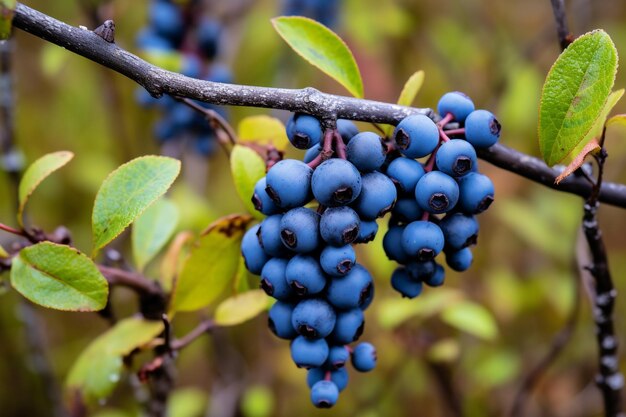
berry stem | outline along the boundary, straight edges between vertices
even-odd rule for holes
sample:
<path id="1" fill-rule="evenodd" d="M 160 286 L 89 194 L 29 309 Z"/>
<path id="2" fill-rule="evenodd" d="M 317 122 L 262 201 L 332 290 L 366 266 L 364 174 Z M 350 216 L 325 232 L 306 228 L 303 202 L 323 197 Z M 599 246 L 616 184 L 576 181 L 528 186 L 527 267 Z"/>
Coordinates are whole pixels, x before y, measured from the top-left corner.
<path id="1" fill-rule="evenodd" d="M 446 142 L 450 141 L 450 139 L 447 135 L 440 126 L 439 131 L 439 137 L 441 142 Z"/>
<path id="2" fill-rule="evenodd" d="M 441 129 L 451 121 L 455 118 L 454 117 L 452 113 L 447 113 L 437 124 L 437 126 Z"/>
<path id="3" fill-rule="evenodd" d="M 4 224 L 0 223 L 0 230 L 2 230 L 12 234 L 24 237 L 28 237 L 28 235 L 22 230 L 16 229 Z"/>
<path id="4" fill-rule="evenodd" d="M 431 172 L 434 168 L 436 158 L 436 154 L 439 148 L 440 144 L 438 144 L 434 151 L 431 154 L 424 165 L 424 170 L 426 173 Z"/>
<path id="5" fill-rule="evenodd" d="M 345 145 L 341 136 L 338 131 L 339 130 L 333 130 L 333 136 L 335 148 L 336 153 L 338 157 L 342 159 L 346 159 L 347 158 L 346 153 L 346 145 Z"/>
<path id="6" fill-rule="evenodd" d="M 324 378 L 325 381 L 331 381 L 331 371 L 325 371 Z"/>
<path id="7" fill-rule="evenodd" d="M 421 221 L 429 221 L 430 217 L 430 213 L 426 211 L 425 210 L 421 217 Z"/>
<path id="8" fill-rule="evenodd" d="M 465 134 L 465 128 L 456 128 L 458 129 L 454 129 L 444 130 L 445 134 L 449 136 L 452 135 L 460 135 Z"/>

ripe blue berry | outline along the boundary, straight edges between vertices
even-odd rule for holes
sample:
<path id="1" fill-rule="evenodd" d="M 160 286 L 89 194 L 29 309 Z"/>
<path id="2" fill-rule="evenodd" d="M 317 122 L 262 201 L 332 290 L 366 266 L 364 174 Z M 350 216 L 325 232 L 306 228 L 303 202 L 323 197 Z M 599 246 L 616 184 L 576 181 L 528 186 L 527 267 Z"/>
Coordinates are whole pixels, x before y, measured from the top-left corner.
<path id="1" fill-rule="evenodd" d="M 297 366 L 306 368 L 319 367 L 324 364 L 328 356 L 329 350 L 327 342 L 323 339 L 310 339 L 303 336 L 298 336 L 292 341 L 290 349 L 292 359 Z"/>
<path id="2" fill-rule="evenodd" d="M 356 135 L 360 133 L 356 125 L 352 121 L 344 119 L 338 119 L 336 125 L 338 131 L 344 143 L 346 144 Z"/>
<path id="3" fill-rule="evenodd" d="M 288 284 L 298 296 L 304 296 L 316 294 L 322 291 L 326 284 L 326 277 L 317 259 L 311 256 L 299 254 L 290 259 L 285 272 L 285 276 Z"/>
<path id="4" fill-rule="evenodd" d="M 453 177 L 460 177 L 465 175 L 472 171 L 477 166 L 477 156 L 474 147 L 466 141 L 461 139 L 453 139 L 442 144 L 437 151 L 436 156 L 436 165 L 439 170 Z"/>
<path id="5" fill-rule="evenodd" d="M 486 110 L 476 110 L 469 114 L 465 122 L 465 135 L 467 141 L 477 148 L 487 148 L 497 143 L 501 132 L 501 125 L 492 113 Z"/>
<path id="6" fill-rule="evenodd" d="M 370 273 L 362 265 L 356 264 L 346 276 L 332 278 L 329 283 L 326 292 L 328 301 L 335 307 L 339 309 L 350 309 L 360 307 L 367 304 L 373 290 L 373 282 Z"/>
<path id="7" fill-rule="evenodd" d="M 295 252 L 302 253 L 310 252 L 314 250 L 318 247 L 320 242 L 319 229 L 319 214 L 312 210 L 303 207 L 299 207 L 291 210 L 283 215 L 280 224 L 280 237 L 284 245 Z"/>
<path id="8" fill-rule="evenodd" d="M 332 276 L 343 276 L 350 272 L 356 261 L 356 255 L 354 249 L 349 244 L 341 247 L 328 246 L 323 249 L 320 255 L 320 263 L 324 272 Z"/>
<path id="9" fill-rule="evenodd" d="M 197 28 L 196 38 L 197 38 L 199 48 L 208 59 L 213 59 L 217 54 L 219 46 L 219 41 L 222 29 L 222 27 L 220 23 L 214 19 L 204 18 L 199 24 Z"/>
<path id="10" fill-rule="evenodd" d="M 332 332 L 336 322 L 336 314 L 333 308 L 325 301 L 320 298 L 304 299 L 298 303 L 294 309 L 292 315 L 292 325 L 299 334 L 308 338 L 323 338 L 327 336 Z"/>
<path id="11" fill-rule="evenodd" d="M 486 210 L 491 205 L 494 200 L 494 186 L 491 180 L 486 176 L 482 174 L 473 172 L 459 179 L 458 179 L 460 195 L 458 206 L 463 212 L 471 214 L 478 214 Z"/>
<path id="12" fill-rule="evenodd" d="M 323 239 L 330 245 L 337 246 L 341 246 L 352 243 L 358 237 L 359 233 L 360 219 L 356 212 L 352 209 L 343 205 L 342 207 L 332 207 L 325 210 L 320 219 L 320 233 Z"/>
<path id="13" fill-rule="evenodd" d="M 295 295 L 286 280 L 285 274 L 288 261 L 286 259 L 278 258 L 271 258 L 265 264 L 261 272 L 261 279 L 260 286 L 267 294 L 281 301 L 290 301 Z"/>
<path id="14" fill-rule="evenodd" d="M 331 346 L 329 351 L 329 355 L 324 367 L 333 370 L 339 369 L 345 366 L 346 362 L 350 361 L 350 353 L 346 347 L 342 345 L 337 346 Z"/>
<path id="15" fill-rule="evenodd" d="M 260 225 L 260 227 L 257 232 L 257 237 L 262 248 L 269 255 L 275 257 L 282 257 L 287 256 L 289 252 L 285 246 L 284 246 L 280 237 L 281 223 L 283 215 L 278 214 L 267 217 Z"/>
<path id="16" fill-rule="evenodd" d="M 400 226 L 390 226 L 383 239 L 383 248 L 388 258 L 397 262 L 404 264 L 410 260 L 409 256 L 402 246 L 399 242 L 401 242 L 404 229 L 404 227 Z"/>
<path id="17" fill-rule="evenodd" d="M 393 137 L 400 152 L 408 158 L 420 158 L 433 152 L 439 143 L 439 130 L 435 123 L 428 117 L 421 114 L 407 116 L 398 124 L 394 131 Z"/>
<path id="18" fill-rule="evenodd" d="M 349 378 L 349 374 L 345 367 L 340 368 L 335 370 L 328 370 L 323 367 L 309 369 L 307 373 L 307 383 L 309 387 L 312 387 L 315 383 L 319 381 L 324 380 L 327 372 L 330 372 L 330 380 L 337 385 L 340 392 L 347 386 Z"/>
<path id="19" fill-rule="evenodd" d="M 176 44 L 181 40 L 184 33 L 184 21 L 179 9 L 173 4 L 165 2 L 153 2 L 149 11 L 149 17 L 151 26 L 155 32 L 155 33 L 171 42 L 172 44 Z"/>
<path id="20" fill-rule="evenodd" d="M 410 298 L 415 298 L 421 294 L 423 285 L 421 281 L 413 280 L 408 271 L 405 267 L 398 267 L 393 271 L 391 278 L 391 284 L 394 289 L 400 293 L 403 297 Z"/>
<path id="21" fill-rule="evenodd" d="M 446 246 L 454 250 L 459 250 L 468 246 L 476 244 L 479 227 L 478 223 L 473 215 L 467 215 L 460 213 L 453 213 L 445 216 L 442 220 L 439 225 L 444 235 Z"/>
<path id="22" fill-rule="evenodd" d="M 307 149 L 320 143 L 321 139 L 323 135 L 321 123 L 318 119 L 312 116 L 304 114 L 296 114 L 288 121 L 286 130 L 288 138 L 294 147 L 301 149 Z"/>
<path id="23" fill-rule="evenodd" d="M 278 301 L 273 304 L 268 313 L 268 326 L 270 329 L 277 337 L 285 339 L 293 339 L 298 335 L 292 324 L 292 315 L 295 305 L 287 302 Z"/>
<path id="24" fill-rule="evenodd" d="M 251 200 L 256 210 L 266 215 L 271 215 L 277 213 L 280 209 L 269 196 L 266 191 L 266 176 L 257 181 L 254 188 L 254 193 Z"/>
<path id="25" fill-rule="evenodd" d="M 322 147 L 319 145 L 314 145 L 307 150 L 303 158 L 303 162 L 308 163 L 309 163 L 315 159 L 320 153 L 322 151 Z"/>
<path id="26" fill-rule="evenodd" d="M 314 384 L 311 390 L 311 400 L 314 405 L 319 408 L 329 408 L 335 405 L 338 399 L 339 394 L 339 390 L 336 384 L 331 381 L 322 380 Z"/>
<path id="27" fill-rule="evenodd" d="M 324 162 L 317 167 L 313 173 L 312 177 L 311 186 L 313 194 L 319 203 L 325 206 L 332 207 L 345 205 L 354 201 L 360 194 L 362 187 L 362 182 L 361 175 L 353 164 L 345 160 L 333 158 Z"/>
<path id="28" fill-rule="evenodd" d="M 444 118 L 450 112 L 454 117 L 454 121 L 461 123 L 463 123 L 470 113 L 474 111 L 474 104 L 468 96 L 461 92 L 456 91 L 454 92 L 449 92 L 443 95 L 438 102 L 437 109 L 438 113 Z"/>
<path id="29" fill-rule="evenodd" d="M 425 173 L 423 166 L 417 161 L 413 159 L 400 157 L 393 160 L 389 165 L 387 169 L 386 174 L 394 183 L 397 186 L 399 193 L 404 193 L 414 196 L 415 187 L 418 181 Z"/>
<path id="30" fill-rule="evenodd" d="M 375 220 L 367 221 L 361 220 L 360 225 L 359 231 L 359 235 L 353 243 L 367 243 L 373 240 L 376 236 L 378 229 L 378 224 Z"/>
<path id="31" fill-rule="evenodd" d="M 471 265 L 473 260 L 473 256 L 470 248 L 467 247 L 462 249 L 455 251 L 446 252 L 446 262 L 451 269 L 461 272 L 467 270 Z"/>
<path id="32" fill-rule="evenodd" d="M 359 339 L 362 334 L 364 327 L 364 316 L 362 310 L 359 308 L 338 312 L 335 327 L 329 338 L 333 343 L 344 345 L 351 343 Z"/>
<path id="33" fill-rule="evenodd" d="M 457 204 L 459 197 L 459 187 L 454 179 L 445 173 L 438 171 L 433 171 L 424 175 L 418 182 L 415 189 L 415 198 L 421 208 L 425 211 L 435 214 L 440 214 L 451 210 Z"/>
<path id="34" fill-rule="evenodd" d="M 310 192 L 311 178 L 313 171 L 310 167 L 303 162 L 291 159 L 288 159 L 277 162 L 268 172 L 266 178 L 266 191 L 269 196 L 279 207 L 287 209 L 301 206 L 308 202 L 311 198 Z"/>
<path id="35" fill-rule="evenodd" d="M 416 257 L 420 261 L 427 261 L 433 259 L 436 255 L 440 253 L 444 246 L 444 236 L 440 228 L 436 224 L 426 221 L 415 221 L 406 226 L 402 234 L 402 238 L 401 243 L 403 248 L 409 256 Z"/>
<path id="36" fill-rule="evenodd" d="M 412 279 L 418 281 L 422 281 L 432 276 L 435 272 L 436 266 L 436 262 L 431 260 L 432 261 L 411 261 L 406 264 L 406 268 L 408 273 Z"/>
<path id="37" fill-rule="evenodd" d="M 245 264 L 247 270 L 256 275 L 260 274 L 264 265 L 270 258 L 261 246 L 257 237 L 257 233 L 261 225 L 257 224 L 248 230 L 245 234 L 242 240 L 241 247 L 242 256 L 243 256 Z"/>
<path id="38" fill-rule="evenodd" d="M 354 349 L 352 355 L 352 363 L 354 367 L 357 371 L 364 372 L 368 372 L 374 369 L 376 365 L 377 360 L 376 349 L 372 344 L 365 342 L 358 344 Z"/>
<path id="39" fill-rule="evenodd" d="M 419 220 L 422 216 L 423 212 L 421 208 L 414 197 L 408 198 L 402 198 L 397 200 L 392 211 L 393 218 L 402 223 L 409 223 L 413 221 Z"/>
<path id="40" fill-rule="evenodd" d="M 435 264 L 435 269 L 432 275 L 428 277 L 424 278 L 424 283 L 431 287 L 437 287 L 443 285 L 445 278 L 445 269 L 440 264 Z"/>
<path id="41" fill-rule="evenodd" d="M 370 220 L 374 220 L 378 217 L 381 217 L 392 209 L 397 196 L 397 191 L 392 181 L 385 175 L 378 172 L 373 172 L 362 175 L 362 188 L 360 194 L 353 204 L 353 207 L 359 215 L 361 219 Z"/>
<path id="42" fill-rule="evenodd" d="M 386 153 L 386 149 L 383 145 L 381 137 L 372 132 L 362 132 L 353 137 L 347 144 L 347 158 L 360 172 L 370 172 L 379 169 L 385 161 Z"/>

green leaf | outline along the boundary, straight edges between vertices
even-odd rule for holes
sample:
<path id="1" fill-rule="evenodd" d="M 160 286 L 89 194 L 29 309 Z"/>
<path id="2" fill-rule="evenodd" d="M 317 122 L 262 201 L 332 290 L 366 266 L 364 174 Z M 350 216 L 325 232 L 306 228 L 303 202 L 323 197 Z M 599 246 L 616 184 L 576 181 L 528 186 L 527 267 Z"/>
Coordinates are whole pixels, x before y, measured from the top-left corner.
<path id="1" fill-rule="evenodd" d="M 314 66 L 334 79 L 342 85 L 355 97 L 363 98 L 363 84 L 359 70 L 352 53 L 342 39 L 329 29 L 314 20 L 299 16 L 284 16 L 271 19 L 275 29 L 294 51 Z"/>
<path id="2" fill-rule="evenodd" d="M 107 331 L 91 342 L 74 363 L 68 375 L 66 383 L 68 389 L 79 393 L 82 399 L 88 403 L 94 403 L 109 396 L 120 379 L 123 368 L 123 357 L 129 354 L 134 350 L 147 344 L 163 331 L 163 323 L 159 321 L 149 321 L 138 318 L 127 318 L 120 321 Z"/>
<path id="3" fill-rule="evenodd" d="M 10 277 L 12 285 L 19 293 L 33 302 L 48 308 L 70 311 L 98 311 L 106 306 L 108 294 L 108 283 L 91 259 L 74 248 L 49 242 L 42 242 L 23 249 L 13 260 Z"/>
<path id="4" fill-rule="evenodd" d="M 174 286 L 174 284 L 177 274 L 180 269 L 184 255 L 189 252 L 189 247 L 193 244 L 195 237 L 190 231 L 183 231 L 176 235 L 162 259 L 160 267 L 160 282 L 163 288 L 166 292 L 170 292 Z"/>
<path id="5" fill-rule="evenodd" d="M 589 154 L 594 153 L 601 149 L 600 145 L 597 139 L 593 138 L 590 142 L 588 142 L 585 146 L 577 155 L 575 159 L 571 163 L 567 165 L 564 171 L 555 179 L 555 183 L 558 184 L 564 179 L 566 178 L 583 165 L 585 159 Z"/>
<path id="6" fill-rule="evenodd" d="M 460 291 L 447 288 L 442 288 L 435 291 L 426 293 L 420 296 L 419 304 L 406 298 L 398 299 L 383 299 L 378 303 L 377 314 L 377 318 L 380 326 L 386 329 L 392 329 L 397 327 L 407 320 L 414 318 L 424 319 L 434 315 L 441 311 L 445 306 L 454 304 L 463 300 L 464 295 Z"/>
<path id="7" fill-rule="evenodd" d="M 94 254 L 120 234 L 155 201 L 167 191 L 179 174 L 181 166 L 180 161 L 168 157 L 156 156 L 143 156 L 135 159 L 121 166 L 110 174 L 103 183 L 96 196 L 92 217 L 92 224 L 94 243 Z"/>
<path id="8" fill-rule="evenodd" d="M 216 309 L 214 319 L 216 324 L 223 326 L 231 326 L 240 324 L 255 317 L 259 314 L 267 309 L 271 305 L 271 300 L 263 290 L 258 289 L 235 295 L 221 302 Z"/>
<path id="9" fill-rule="evenodd" d="M 428 359 L 433 362 L 440 363 L 450 363 L 455 361 L 459 357 L 461 349 L 459 343 L 456 339 L 449 338 L 438 341 L 429 348 L 427 354 Z"/>
<path id="10" fill-rule="evenodd" d="M 14 10 L 17 4 L 16 0 L 0 0 L 0 40 L 4 40 L 8 39 L 11 33 L 12 21 L 14 14 Z"/>
<path id="11" fill-rule="evenodd" d="M 262 158 L 253 150 L 245 146 L 235 145 L 230 156 L 230 162 L 233 179 L 237 192 L 249 213 L 253 214 L 257 219 L 265 217 L 255 209 L 251 199 L 253 195 L 256 182 L 264 176 L 266 165 Z"/>
<path id="12" fill-rule="evenodd" d="M 189 387 L 175 390 L 168 400 L 166 415 L 170 417 L 202 417 L 206 411 L 208 399 L 206 393 L 202 390 L 198 388 Z"/>
<path id="13" fill-rule="evenodd" d="M 159 199 L 140 216 L 137 219 L 133 225 L 131 238 L 134 258 L 136 267 L 141 271 L 154 258 L 170 239 L 176 228 L 179 217 L 179 212 L 177 206 L 169 200 L 165 199 Z"/>
<path id="14" fill-rule="evenodd" d="M 410 76 L 406 82 L 402 90 L 398 100 L 397 104 L 404 106 L 412 106 L 413 103 L 423 84 L 425 74 L 423 70 L 419 70 Z"/>
<path id="15" fill-rule="evenodd" d="M 19 224 L 23 227 L 23 212 L 29 198 L 36 188 L 40 185 L 42 181 L 54 172 L 68 163 L 74 156 L 73 152 L 63 151 L 46 154 L 34 162 L 30 165 L 24 174 L 20 182 L 18 192 L 19 204 L 17 218 Z"/>
<path id="16" fill-rule="evenodd" d="M 600 115 L 613 86 L 617 69 L 617 52 L 611 39 L 607 33 L 601 30 L 595 30 L 579 37 L 561 54 L 551 69 L 544 84 L 540 105 L 539 118 L 539 143 L 542 155 L 548 165 L 553 165 L 561 161 L 570 154 L 591 129 Z"/>
<path id="17" fill-rule="evenodd" d="M 9 258 L 10 256 L 8 252 L 0 245 L 0 258 Z"/>
<path id="18" fill-rule="evenodd" d="M 247 388 L 241 399 L 241 409 L 244 417 L 269 417 L 276 414 L 274 412 L 275 406 L 274 395 L 272 390 L 266 386 L 262 385 L 254 385 Z"/>
<path id="19" fill-rule="evenodd" d="M 496 323 L 490 312 L 481 305 L 468 301 L 458 303 L 447 306 L 442 312 L 441 315 L 442 320 L 448 324 L 460 330 L 486 340 L 492 340 L 497 336 L 498 332 Z"/>
<path id="20" fill-rule="evenodd" d="M 239 262 L 241 241 L 247 225 L 253 219 L 247 215 L 232 215 L 220 219 L 211 224 L 192 249 L 190 254 L 183 266 L 174 289 L 170 308 L 171 312 L 182 311 L 193 311 L 206 307 L 220 295 L 236 275 Z"/>
<path id="21" fill-rule="evenodd" d="M 284 125 L 279 119 L 264 115 L 257 115 L 247 117 L 241 120 L 238 125 L 238 135 L 239 143 L 246 142 L 265 146 L 270 144 L 280 150 L 285 150 L 289 142 Z"/>
<path id="22" fill-rule="evenodd" d="M 607 120 L 606 124 L 607 128 L 609 126 L 615 125 L 626 126 L 626 114 L 619 114 L 612 117 Z"/>

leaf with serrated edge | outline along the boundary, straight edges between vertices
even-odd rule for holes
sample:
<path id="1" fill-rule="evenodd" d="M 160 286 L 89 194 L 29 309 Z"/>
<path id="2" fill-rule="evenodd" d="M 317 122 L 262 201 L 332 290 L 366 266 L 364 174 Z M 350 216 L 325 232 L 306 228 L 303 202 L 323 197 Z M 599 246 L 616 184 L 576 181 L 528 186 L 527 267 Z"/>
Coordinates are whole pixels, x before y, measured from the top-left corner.
<path id="1" fill-rule="evenodd" d="M 262 158 L 253 150 L 245 146 L 239 145 L 235 145 L 230 155 L 231 171 L 236 190 L 249 213 L 260 219 L 265 217 L 255 209 L 251 199 L 253 195 L 256 182 L 264 176 L 266 165 Z"/>
<path id="2" fill-rule="evenodd" d="M 284 125 L 280 119 L 264 115 L 256 115 L 247 117 L 241 120 L 238 125 L 238 135 L 239 143 L 253 143 L 259 145 L 272 145 L 279 150 L 285 150 L 289 142 Z"/>
<path id="3" fill-rule="evenodd" d="M 271 304 L 271 300 L 263 290 L 257 289 L 235 295 L 223 301 L 217 306 L 214 319 L 216 324 L 222 326 L 231 326 L 240 324 L 255 317 L 262 312 L 266 310 Z"/>
<path id="4" fill-rule="evenodd" d="M 167 199 L 159 199 L 152 205 L 140 216 L 136 220 L 133 225 L 131 238 L 134 258 L 137 269 L 142 271 L 149 262 L 156 256 L 169 240 L 176 228 L 179 217 L 179 212 L 177 207 L 174 203 Z"/>
<path id="5" fill-rule="evenodd" d="M 134 350 L 146 345 L 163 331 L 163 323 L 159 321 L 150 321 L 138 318 L 127 318 L 118 322 L 110 329 L 96 338 L 91 343 L 80 355 L 73 365 L 68 375 L 66 383 L 68 389 L 72 391 L 78 391 L 82 399 L 91 404 L 105 398 L 110 395 L 120 378 L 123 367 L 123 357 L 129 354 Z"/>
<path id="6" fill-rule="evenodd" d="M 325 26 L 309 18 L 298 16 L 283 16 L 272 19 L 273 26 L 279 34 L 293 50 L 310 63 L 334 79 L 342 85 L 354 96 L 358 98 L 363 98 L 363 85 L 360 73 L 352 52 L 341 38 Z"/>
<path id="7" fill-rule="evenodd" d="M 18 194 L 19 204 L 17 216 L 18 223 L 23 227 L 23 212 L 27 202 L 34 191 L 42 182 L 46 178 L 51 174 L 67 164 L 74 156 L 73 152 L 65 151 L 60 151 L 45 155 L 34 162 L 28 167 L 21 180 L 19 185 Z"/>
<path id="8" fill-rule="evenodd" d="M 599 144 L 597 139 L 593 138 L 590 142 L 588 142 L 579 154 L 576 157 L 565 169 L 555 180 L 555 183 L 558 184 L 570 175 L 577 169 L 581 167 L 587 155 L 596 151 L 601 148 Z"/>
<path id="9" fill-rule="evenodd" d="M 548 165 L 553 165 L 561 161 L 570 154 L 591 129 L 598 118 L 613 86 L 617 69 L 617 53 L 611 38 L 603 30 L 595 30 L 579 37 L 561 54 L 552 67 L 544 84 L 541 98 L 539 116 L 539 142 L 542 155 Z"/>
<path id="10" fill-rule="evenodd" d="M 493 340 L 498 334 L 498 329 L 495 320 L 490 312 L 484 307 L 476 303 L 469 301 L 462 302 L 446 306 L 441 314 L 441 319 L 448 324 L 460 330 L 486 340 Z"/>
<path id="11" fill-rule="evenodd" d="M 121 166 L 110 174 L 103 183 L 96 196 L 92 217 L 92 224 L 94 244 L 94 254 L 120 234 L 140 215 L 153 203 L 167 191 L 179 174 L 181 166 L 180 161 L 168 157 L 158 156 L 143 156 L 135 159 Z"/>
<path id="12" fill-rule="evenodd" d="M 23 249 L 13 260 L 10 277 L 12 286 L 25 297 L 35 303 L 48 308 L 69 311 L 98 311 L 106 306 L 108 295 L 108 283 L 91 259 L 74 248 L 49 242 L 43 242 Z"/>
<path id="13" fill-rule="evenodd" d="M 205 307 L 219 297 L 236 275 L 240 256 L 240 245 L 247 226 L 253 218 L 248 215 L 231 215 L 217 220 L 207 229 L 194 246 L 184 264 L 174 287 L 170 308 L 170 312 L 183 311 L 194 311 Z"/>
<path id="14" fill-rule="evenodd" d="M 425 74 L 423 70 L 419 70 L 412 74 L 407 80 L 404 85 L 397 102 L 398 105 L 407 106 L 412 106 L 413 103 L 423 84 Z M 389 125 L 384 128 L 385 136 L 389 137 L 392 133 L 394 129 L 394 126 Z"/>

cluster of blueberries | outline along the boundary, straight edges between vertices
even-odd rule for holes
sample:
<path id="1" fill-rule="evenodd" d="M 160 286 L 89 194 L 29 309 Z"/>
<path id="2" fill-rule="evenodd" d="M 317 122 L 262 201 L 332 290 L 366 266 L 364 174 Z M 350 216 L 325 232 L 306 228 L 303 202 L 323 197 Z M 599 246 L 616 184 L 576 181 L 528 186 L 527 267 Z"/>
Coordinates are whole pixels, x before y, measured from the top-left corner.
<path id="1" fill-rule="evenodd" d="M 335 26 L 337 22 L 341 0 L 283 0 L 282 5 L 282 15 L 288 15 L 305 16 L 313 19 L 331 28 Z"/>
<path id="2" fill-rule="evenodd" d="M 332 407 L 348 381 L 348 374 L 344 366 L 350 359 L 355 370 L 367 372 L 376 366 L 376 350 L 370 343 L 349 344 L 358 340 L 364 329 L 364 312 L 374 297 L 374 280 L 365 267 L 357 263 L 353 244 L 372 241 L 378 230 L 377 219 L 391 212 L 390 228 L 384 238 L 384 248 L 389 258 L 403 264 L 392 274 L 391 285 L 404 296 L 415 297 L 421 292 L 422 283 L 434 286 L 443 283 L 444 269 L 433 260 L 439 252 L 445 251 L 447 264 L 455 270 L 468 269 L 472 258 L 468 246 L 476 242 L 478 225 L 473 215 L 485 210 L 493 200 L 493 185 L 488 178 L 478 173 L 475 147 L 489 147 L 497 141 L 501 127 L 492 114 L 483 110 L 475 110 L 472 101 L 462 93 L 454 92 L 442 96 L 437 110 L 444 116 L 438 124 L 422 114 L 410 116 L 400 122 L 389 141 L 372 132 L 360 132 L 352 122 L 338 119 L 336 129 L 323 129 L 319 120 L 306 114 L 293 114 L 286 127 L 288 138 L 296 148 L 307 150 L 303 161 L 288 159 L 277 162 L 256 185 L 252 199 L 256 209 L 268 217 L 247 231 L 241 247 L 247 269 L 260 277 L 260 287 L 277 300 L 269 312 L 269 327 L 278 337 L 291 340 L 291 356 L 297 366 L 307 368 L 312 403 L 318 407 Z M 423 164 L 415 159 L 429 155 Z"/>
<path id="3" fill-rule="evenodd" d="M 232 82 L 232 75 L 228 68 L 214 62 L 219 52 L 222 26 L 217 20 L 202 16 L 199 12 L 200 0 L 189 0 L 185 2 L 177 2 L 170 0 L 152 0 L 149 9 L 149 25 L 141 30 L 136 39 L 139 48 L 148 53 L 156 53 L 179 54 L 181 63 L 180 72 L 189 77 L 211 81 L 226 83 Z M 157 99 L 151 96 L 145 89 L 139 88 L 136 94 L 137 101 L 144 107 L 158 107 L 162 113 L 162 118 L 154 125 L 154 136 L 161 143 L 176 140 L 187 139 L 198 154 L 211 155 L 217 147 L 217 143 L 214 131 L 202 114 L 168 96 Z M 225 117 L 226 113 L 222 107 L 197 102 L 198 104 L 210 108 Z"/>

